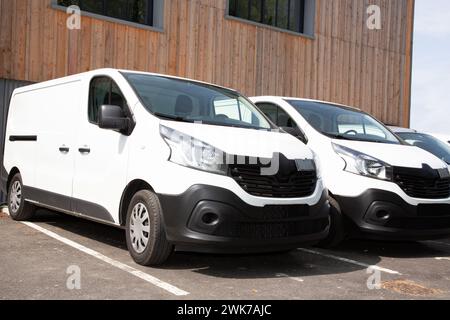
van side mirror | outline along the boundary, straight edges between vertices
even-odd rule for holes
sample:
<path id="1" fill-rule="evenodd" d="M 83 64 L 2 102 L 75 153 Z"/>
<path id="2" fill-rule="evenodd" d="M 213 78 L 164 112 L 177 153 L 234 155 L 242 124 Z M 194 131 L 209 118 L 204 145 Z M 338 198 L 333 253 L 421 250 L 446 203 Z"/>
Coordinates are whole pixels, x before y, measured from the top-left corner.
<path id="1" fill-rule="evenodd" d="M 301 141 L 305 144 L 309 143 L 308 142 L 308 140 L 303 132 L 297 127 L 282 127 L 281 129 L 287 133 L 290 134 Z"/>
<path id="2" fill-rule="evenodd" d="M 121 107 L 114 105 L 102 105 L 99 111 L 99 119 L 98 126 L 103 129 L 117 130 L 124 131 L 128 130 L 130 123 L 128 118 Z"/>

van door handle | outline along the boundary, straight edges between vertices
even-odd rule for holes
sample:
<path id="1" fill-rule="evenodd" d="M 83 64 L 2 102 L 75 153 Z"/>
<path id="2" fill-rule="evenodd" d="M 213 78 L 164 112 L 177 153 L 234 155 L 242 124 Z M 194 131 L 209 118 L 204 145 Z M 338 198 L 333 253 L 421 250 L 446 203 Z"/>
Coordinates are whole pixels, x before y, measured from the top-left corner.
<path id="1" fill-rule="evenodd" d="M 59 149 L 60 152 L 63 153 L 69 153 L 70 149 L 70 148 L 65 146 L 61 146 Z"/>
<path id="2" fill-rule="evenodd" d="M 78 149 L 81 154 L 89 154 L 91 151 L 92 150 L 88 147 L 83 147 Z"/>

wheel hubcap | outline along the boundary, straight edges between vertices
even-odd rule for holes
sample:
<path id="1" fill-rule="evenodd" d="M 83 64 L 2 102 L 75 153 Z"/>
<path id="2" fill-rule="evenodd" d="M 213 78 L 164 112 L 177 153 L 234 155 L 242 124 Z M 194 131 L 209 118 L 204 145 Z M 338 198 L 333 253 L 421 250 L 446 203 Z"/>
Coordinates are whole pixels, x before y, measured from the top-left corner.
<path id="1" fill-rule="evenodd" d="M 139 254 L 143 252 L 146 248 L 149 240 L 150 234 L 150 222 L 148 210 L 144 204 L 139 203 L 134 206 L 131 214 L 130 227 L 130 237 L 133 248 Z"/>
<path id="2" fill-rule="evenodd" d="M 20 182 L 19 181 L 15 181 L 12 186 L 11 190 L 10 199 L 10 209 L 11 209 L 13 213 L 15 213 L 19 210 L 22 198 L 22 187 Z"/>

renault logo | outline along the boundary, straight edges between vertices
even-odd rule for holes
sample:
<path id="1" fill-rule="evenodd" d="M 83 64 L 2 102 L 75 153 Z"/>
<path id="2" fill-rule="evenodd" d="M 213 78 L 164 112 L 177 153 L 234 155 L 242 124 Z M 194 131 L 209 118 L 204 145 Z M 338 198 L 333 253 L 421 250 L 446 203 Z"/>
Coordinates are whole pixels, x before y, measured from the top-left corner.
<path id="1" fill-rule="evenodd" d="M 441 179 L 445 179 L 450 178 L 450 173 L 448 169 L 446 168 L 442 169 L 438 169 L 439 175 Z"/>
<path id="2" fill-rule="evenodd" d="M 297 169 L 299 172 L 304 171 L 311 171 L 315 170 L 315 165 L 313 160 L 301 159 L 300 159 L 295 160 L 295 161 Z"/>

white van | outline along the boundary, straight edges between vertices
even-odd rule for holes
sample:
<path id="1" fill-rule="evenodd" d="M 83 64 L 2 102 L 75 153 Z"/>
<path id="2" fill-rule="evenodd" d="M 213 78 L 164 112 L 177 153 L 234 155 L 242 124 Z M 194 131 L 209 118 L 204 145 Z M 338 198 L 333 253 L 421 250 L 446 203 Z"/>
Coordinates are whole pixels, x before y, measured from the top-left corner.
<path id="1" fill-rule="evenodd" d="M 31 219 L 36 207 L 44 207 L 126 229 L 127 245 L 132 257 L 142 265 L 162 264 L 174 249 L 210 252 L 244 252 L 289 250 L 303 244 L 316 242 L 326 237 L 329 227 L 329 203 L 311 150 L 295 138 L 279 130 L 246 98 L 235 91 L 205 83 L 162 75 L 110 69 L 103 69 L 16 89 L 13 94 L 8 115 L 2 184 L 8 191 L 8 203 L 11 216 L 17 220 Z"/>
<path id="2" fill-rule="evenodd" d="M 271 97 L 256 97 L 251 99 L 273 122 L 304 140 L 318 156 L 325 185 L 329 189 L 332 208 L 332 225 L 329 236 L 322 244 L 329 247 L 336 246 L 348 236 L 366 237 L 387 240 L 416 240 L 446 237 L 450 236 L 450 174 L 446 163 L 424 150 L 406 144 L 381 123 L 366 113 L 350 107 L 319 101 L 293 98 Z"/>

